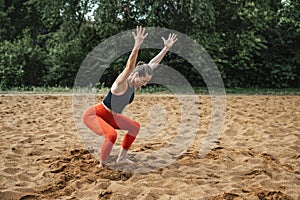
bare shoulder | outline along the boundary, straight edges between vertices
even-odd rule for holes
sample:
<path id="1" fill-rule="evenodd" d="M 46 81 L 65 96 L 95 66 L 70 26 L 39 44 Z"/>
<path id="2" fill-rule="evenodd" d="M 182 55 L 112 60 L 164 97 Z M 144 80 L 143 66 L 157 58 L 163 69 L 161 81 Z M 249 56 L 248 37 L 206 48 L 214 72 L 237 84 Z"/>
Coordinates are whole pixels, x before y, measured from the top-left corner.
<path id="1" fill-rule="evenodd" d="M 128 87 L 128 85 L 127 81 L 125 82 L 119 82 L 117 79 L 113 84 L 111 88 L 111 90 L 112 94 L 117 95 L 121 95 L 125 93 Z"/>

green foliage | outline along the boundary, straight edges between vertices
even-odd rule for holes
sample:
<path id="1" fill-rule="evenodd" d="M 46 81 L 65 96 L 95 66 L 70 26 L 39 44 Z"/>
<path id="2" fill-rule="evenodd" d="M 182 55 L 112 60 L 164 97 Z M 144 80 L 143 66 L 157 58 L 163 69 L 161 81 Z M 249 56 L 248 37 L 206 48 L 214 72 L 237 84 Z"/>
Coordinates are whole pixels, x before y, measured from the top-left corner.
<path id="1" fill-rule="evenodd" d="M 39 13 L 34 6 L 27 4 L 29 0 L 20 0 L 16 1 L 8 0 L 1 0 L 0 7 L 0 20 L 1 24 L 0 33 L 0 40 L 2 41 L 6 40 L 11 41 L 15 40 L 18 37 L 22 36 L 22 32 L 26 29 L 30 29 L 31 35 L 34 38 L 43 27 L 43 25 L 41 22 Z"/>
<path id="2" fill-rule="evenodd" d="M 5 41 L 1 43 L 0 47 L 1 53 L 0 68 L 0 74 L 1 80 L 0 84 L 1 90 L 12 87 L 21 86 L 23 85 L 24 67 L 24 62 L 20 59 L 19 55 L 21 51 L 21 50 L 20 46 L 18 46 L 10 42 L 6 41 Z"/>
<path id="3" fill-rule="evenodd" d="M 45 71 L 45 66 L 43 65 L 43 61 L 46 56 L 44 52 L 42 52 L 40 47 L 35 44 L 31 37 L 28 29 L 25 29 L 22 37 L 13 41 L 14 42 L 5 41 L 1 43 L 0 48 L 1 55 L 0 56 L 0 72 L 1 80 L 0 85 L 2 89 L 14 87 L 20 86 L 19 87 L 31 85 L 41 86 L 43 83 L 42 79 Z"/>
<path id="4" fill-rule="evenodd" d="M 135 28 L 137 24 L 149 27 L 163 27 L 178 31 L 191 37 L 206 49 L 217 65 L 226 87 L 236 88 L 254 88 L 261 87 L 278 88 L 299 87 L 300 83 L 300 34 L 300 4 L 299 0 L 289 0 L 285 1 L 275 0 L 242 1 L 230 0 L 212 0 L 208 1 L 200 0 L 151 0 L 147 1 L 135 0 L 78 0 L 74 1 L 66 0 L 59 1 L 37 0 L 22 0 L 18 1 L 6 0 L 0 0 L 0 74 L 1 78 L 0 83 L 1 89 L 16 87 L 72 87 L 78 70 L 86 56 L 91 50 L 106 39 L 120 32 Z M 185 77 L 192 86 L 206 87 L 201 76 L 192 65 L 178 55 L 168 53 L 162 64 L 171 66 Z M 124 67 L 128 57 L 129 53 L 115 60 L 105 71 L 99 84 L 103 86 L 110 86 L 114 80 Z M 157 54 L 159 50 L 147 49 L 140 51 L 139 60 L 148 61 Z M 85 15 L 95 8 L 93 18 Z M 113 52 L 107 52 L 108 56 L 104 60 L 114 56 Z M 87 85 L 90 78 L 86 77 Z"/>
<path id="5" fill-rule="evenodd" d="M 297 0 L 293 0 L 289 1 L 285 1 L 281 4 L 277 8 L 276 12 L 277 16 L 272 18 L 271 21 L 272 26 L 265 35 L 267 41 L 268 51 L 263 52 L 264 59 L 262 61 L 264 68 L 261 74 L 265 78 L 265 82 L 264 87 L 280 88 L 295 87 L 299 87 L 300 83 L 300 73 L 299 69 L 300 63 L 300 38 L 298 26 L 300 14 L 300 2 Z"/>
<path id="6" fill-rule="evenodd" d="M 288 1 L 283 1 L 283 5 L 282 9 L 279 10 L 279 25 L 282 26 L 289 28 L 287 29 L 290 30 L 295 30 L 298 34 L 300 31 L 300 20 L 299 22 L 300 14 L 299 10 L 300 8 L 300 1 L 298 0 L 286 0 Z"/>
<path id="7" fill-rule="evenodd" d="M 76 74 L 79 68 L 82 61 L 85 57 L 85 53 L 82 49 L 81 44 L 82 46 L 81 40 L 78 38 L 62 43 L 60 42 L 64 34 L 58 31 L 51 40 L 48 40 L 47 45 L 48 54 L 49 56 L 47 60 L 50 64 L 46 78 L 47 85 L 56 86 L 72 86 L 76 77 Z"/>
<path id="8" fill-rule="evenodd" d="M 290 10 L 287 5 L 284 5 L 279 1 L 215 1 L 215 9 L 218 11 L 216 16 L 217 20 L 216 29 L 222 45 L 219 52 L 209 50 L 212 54 L 218 65 L 225 83 L 226 87 L 273 87 L 277 88 L 286 87 L 297 87 L 297 82 L 299 85 L 299 73 L 295 69 L 297 65 L 300 66 L 296 54 L 298 48 L 295 41 L 299 41 L 296 36 L 296 30 L 292 28 L 283 28 L 280 22 L 281 9 Z M 299 12 L 294 12 L 293 19 L 299 15 Z M 222 7 L 227 9 L 221 9 Z"/>
<path id="9" fill-rule="evenodd" d="M 132 10 L 137 10 L 135 20 L 147 26 L 159 27 L 163 27 L 176 30 L 182 33 L 188 34 L 192 33 L 196 31 L 207 29 L 211 29 L 214 22 L 213 8 L 211 5 L 210 1 L 194 0 L 190 1 L 176 0 L 169 1 L 161 0 L 153 0 L 149 1 L 136 1 L 136 5 L 132 5 Z"/>

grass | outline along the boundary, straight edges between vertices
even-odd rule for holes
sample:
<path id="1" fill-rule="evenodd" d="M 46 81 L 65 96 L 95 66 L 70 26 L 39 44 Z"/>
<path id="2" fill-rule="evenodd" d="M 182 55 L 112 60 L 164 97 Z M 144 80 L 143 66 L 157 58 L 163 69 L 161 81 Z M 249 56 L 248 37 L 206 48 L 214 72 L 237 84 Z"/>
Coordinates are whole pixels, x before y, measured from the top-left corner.
<path id="1" fill-rule="evenodd" d="M 20 88 L 22 87 L 17 87 L 15 88 L 11 88 L 7 90 L 0 90 L 0 93 L 4 94 L 19 93 L 72 93 L 72 89 L 67 87 L 28 87 Z"/>
<path id="2" fill-rule="evenodd" d="M 279 89 L 267 88 L 228 88 L 230 89 L 226 89 L 227 94 L 238 94 L 255 95 L 300 95 L 300 89 L 298 88 L 283 88 Z"/>
<path id="3" fill-rule="evenodd" d="M 226 88 L 225 90 L 226 94 L 237 95 L 289 95 L 300 95 L 300 88 L 285 88 L 281 89 L 263 88 Z M 174 89 L 172 93 L 168 88 L 155 86 L 154 87 L 150 86 L 147 87 L 142 89 L 139 93 L 148 93 L 152 94 L 156 93 L 163 93 L 170 94 L 174 93 L 174 91 L 177 93 L 186 93 L 186 91 L 190 91 L 192 89 L 178 88 Z M 210 91 L 206 88 L 202 87 L 194 87 L 192 92 L 193 93 L 201 95 L 209 95 Z M 221 95 L 224 92 L 223 89 L 219 91 Z M 217 91 L 216 89 L 214 92 Z"/>
<path id="4" fill-rule="evenodd" d="M 0 93 L 3 94 L 34 93 L 64 93 L 71 94 L 75 92 L 78 93 L 107 93 L 110 88 L 100 87 L 102 88 L 75 88 L 77 89 L 66 87 L 32 87 L 28 88 L 12 88 L 8 90 L 0 90 Z M 284 88 L 280 89 L 260 88 L 226 88 L 226 94 L 232 94 L 236 95 L 240 94 L 245 95 L 300 95 L 300 88 Z M 136 93 L 143 94 L 155 94 L 153 93 L 159 94 L 164 93 L 162 94 L 182 93 L 186 93 L 186 91 L 191 91 L 191 89 L 187 90 L 186 88 L 176 88 L 172 90 L 165 87 L 155 86 L 148 86 L 143 88 Z M 196 87 L 192 89 L 192 93 L 203 95 L 208 95 L 209 93 L 208 89 L 203 87 Z"/>

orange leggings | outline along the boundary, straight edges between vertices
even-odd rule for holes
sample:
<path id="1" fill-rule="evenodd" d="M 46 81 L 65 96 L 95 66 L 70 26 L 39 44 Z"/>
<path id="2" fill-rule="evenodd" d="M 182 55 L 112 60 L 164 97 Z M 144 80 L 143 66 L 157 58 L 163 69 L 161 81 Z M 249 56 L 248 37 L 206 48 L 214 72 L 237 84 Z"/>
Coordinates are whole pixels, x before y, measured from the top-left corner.
<path id="1" fill-rule="evenodd" d="M 125 135 L 122 144 L 123 149 L 128 150 L 135 139 L 140 129 L 139 123 L 124 116 L 120 114 L 113 114 L 105 109 L 102 103 L 100 103 L 90 107 L 83 113 L 83 121 L 87 127 L 97 134 L 105 137 L 105 140 L 102 145 L 100 155 L 100 161 L 107 161 L 108 159 L 114 144 L 117 138 L 117 134 L 116 129 L 129 131 Z"/>

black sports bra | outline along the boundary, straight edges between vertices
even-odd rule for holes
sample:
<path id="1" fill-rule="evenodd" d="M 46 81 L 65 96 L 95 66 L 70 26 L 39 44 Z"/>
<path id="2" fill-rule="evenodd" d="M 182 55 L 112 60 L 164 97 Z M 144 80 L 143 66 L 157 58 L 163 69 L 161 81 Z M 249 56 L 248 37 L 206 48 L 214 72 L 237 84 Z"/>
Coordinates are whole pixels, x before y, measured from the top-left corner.
<path id="1" fill-rule="evenodd" d="M 127 105 L 131 103 L 133 101 L 134 97 L 134 88 L 130 88 L 128 84 L 128 87 L 124 94 L 120 95 L 116 95 L 112 94 L 111 89 L 103 101 L 104 105 L 113 111 L 117 113 L 121 113 Z"/>

